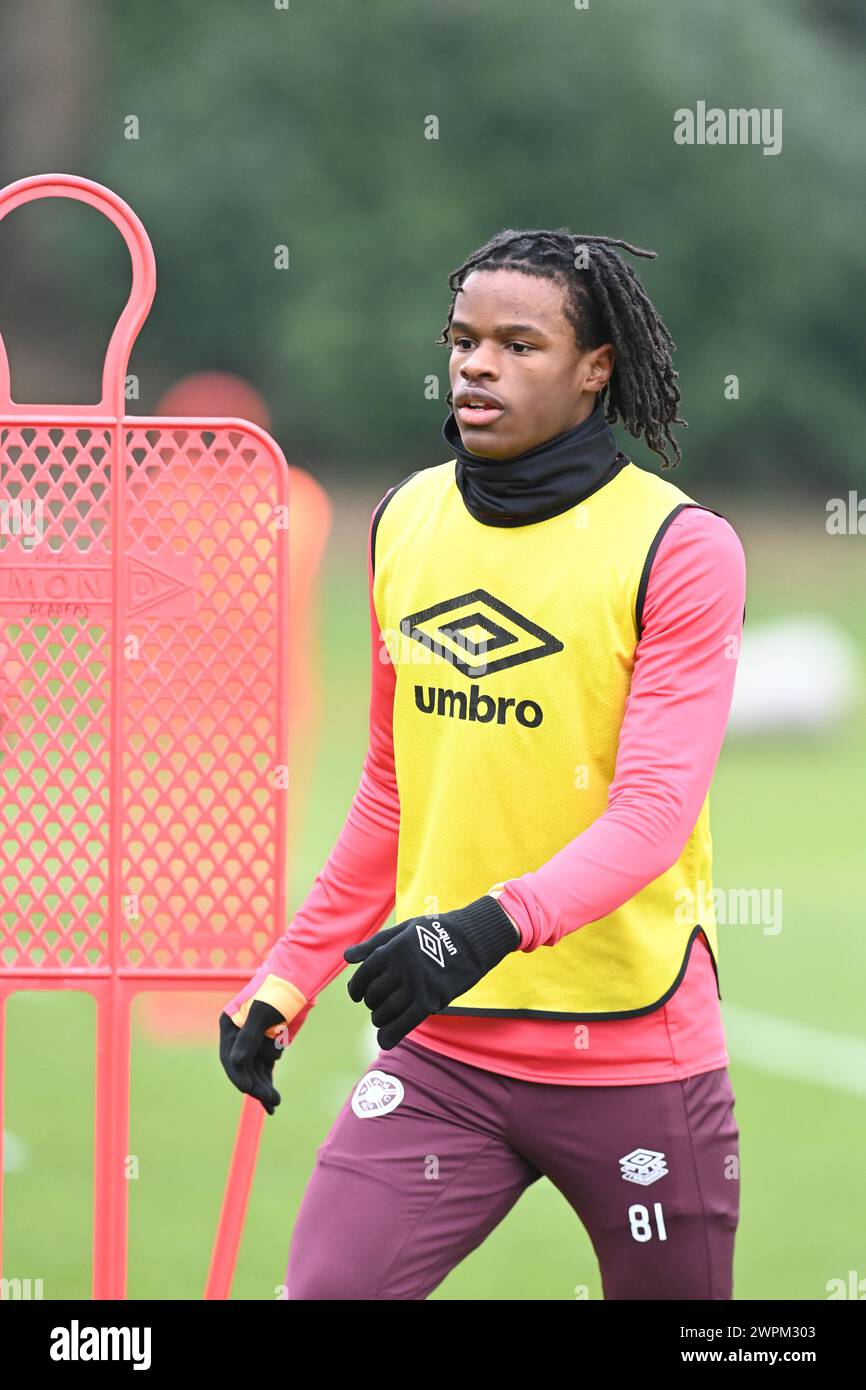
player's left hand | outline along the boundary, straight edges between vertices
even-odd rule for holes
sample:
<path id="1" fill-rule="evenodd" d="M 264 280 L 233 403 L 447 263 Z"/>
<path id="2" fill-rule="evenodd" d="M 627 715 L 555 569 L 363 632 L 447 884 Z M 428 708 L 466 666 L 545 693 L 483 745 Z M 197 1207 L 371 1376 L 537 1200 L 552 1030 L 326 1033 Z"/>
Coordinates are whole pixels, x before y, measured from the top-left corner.
<path id="1" fill-rule="evenodd" d="M 355 1002 L 363 1001 L 369 1007 L 381 1049 L 389 1050 L 431 1014 L 435 1014 L 473 986 L 521 942 L 516 926 L 494 896 L 487 894 L 461 909 L 438 914 L 415 916 L 343 951 L 345 961 L 351 964 L 363 962 L 348 982 L 348 993 Z"/>

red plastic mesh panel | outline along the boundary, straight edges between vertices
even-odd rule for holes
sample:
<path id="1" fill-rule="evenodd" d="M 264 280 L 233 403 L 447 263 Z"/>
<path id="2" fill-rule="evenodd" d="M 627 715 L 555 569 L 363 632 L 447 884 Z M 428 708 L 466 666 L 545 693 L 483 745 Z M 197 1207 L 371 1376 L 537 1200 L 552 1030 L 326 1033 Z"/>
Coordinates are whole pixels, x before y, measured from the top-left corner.
<path id="1" fill-rule="evenodd" d="M 0 528 L 0 975 L 133 973 L 202 977 L 251 973 L 282 926 L 287 783 L 286 654 L 288 603 L 287 469 L 269 437 L 238 421 L 216 425 L 129 418 L 112 427 L 0 422 L 0 495 L 32 523 Z"/>

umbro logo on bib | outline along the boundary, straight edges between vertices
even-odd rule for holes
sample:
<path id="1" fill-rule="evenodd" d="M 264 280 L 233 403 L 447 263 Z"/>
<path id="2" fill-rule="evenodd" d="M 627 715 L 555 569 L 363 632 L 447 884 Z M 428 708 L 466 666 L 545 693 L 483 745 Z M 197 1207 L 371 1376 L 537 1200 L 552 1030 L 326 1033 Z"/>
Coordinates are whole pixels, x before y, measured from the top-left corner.
<path id="1" fill-rule="evenodd" d="M 479 588 L 418 611 L 401 619 L 401 632 L 444 659 L 472 681 L 507 668 L 515 667 L 564 650 L 564 644 L 542 627 L 483 589 Z M 527 728 L 537 728 L 544 718 L 541 706 L 535 700 L 485 694 L 473 683 L 467 691 L 415 685 L 415 705 L 421 713 L 485 724 L 493 722 L 504 726 L 511 712 L 513 720 Z"/>
<path id="2" fill-rule="evenodd" d="M 372 1118 L 386 1114 L 396 1108 L 404 1097 L 404 1089 L 401 1081 L 396 1077 L 377 1069 L 366 1074 L 356 1086 L 351 1099 L 351 1109 L 360 1118 Z"/>
<path id="3" fill-rule="evenodd" d="M 401 632 L 447 660 L 472 680 L 561 651 L 565 645 L 549 632 L 481 587 L 461 595 L 447 599 L 401 619 Z"/>

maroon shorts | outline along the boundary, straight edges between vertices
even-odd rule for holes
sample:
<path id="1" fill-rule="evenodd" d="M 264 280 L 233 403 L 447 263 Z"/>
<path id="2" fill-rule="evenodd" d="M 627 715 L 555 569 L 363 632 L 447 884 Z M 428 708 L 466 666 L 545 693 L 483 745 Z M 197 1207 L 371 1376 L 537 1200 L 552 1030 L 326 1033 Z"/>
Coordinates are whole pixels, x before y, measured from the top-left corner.
<path id="1" fill-rule="evenodd" d="M 321 1147 L 295 1223 L 286 1277 L 288 1299 L 329 1300 L 422 1300 L 499 1224 L 528 1186 L 544 1175 L 558 1188 L 586 1229 L 598 1258 L 605 1300 L 731 1300 L 734 1241 L 739 1211 L 739 1137 L 727 1068 L 668 1083 L 603 1086 L 571 1086 L 518 1080 L 466 1064 L 406 1040 L 380 1053 L 349 1096 Z M 515 1276 L 515 1298 L 520 1298 L 521 1281 Z"/>

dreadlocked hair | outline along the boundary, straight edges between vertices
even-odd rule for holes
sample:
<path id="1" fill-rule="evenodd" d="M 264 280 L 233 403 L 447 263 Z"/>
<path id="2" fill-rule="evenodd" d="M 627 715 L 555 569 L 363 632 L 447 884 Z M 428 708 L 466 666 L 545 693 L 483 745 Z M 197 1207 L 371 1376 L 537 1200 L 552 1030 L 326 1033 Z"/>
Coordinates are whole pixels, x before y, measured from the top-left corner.
<path id="1" fill-rule="evenodd" d="M 560 283 L 564 291 L 564 311 L 575 332 L 578 347 L 584 351 L 611 341 L 617 356 L 609 384 L 602 392 L 607 423 L 621 422 L 634 438 L 642 436 L 650 450 L 661 456 L 665 468 L 678 465 L 682 453 L 671 433 L 671 424 L 688 425 L 677 413 L 681 397 L 671 356 L 677 347 L 634 271 L 614 248 L 620 247 L 635 256 L 654 259 L 657 253 L 607 236 L 576 236 L 564 227 L 552 230 L 507 228 L 493 237 L 447 277 L 453 293 L 448 317 L 436 345 L 447 345 L 457 293 L 472 270 L 511 268 Z M 676 458 L 671 463 L 666 446 L 672 447 Z"/>

